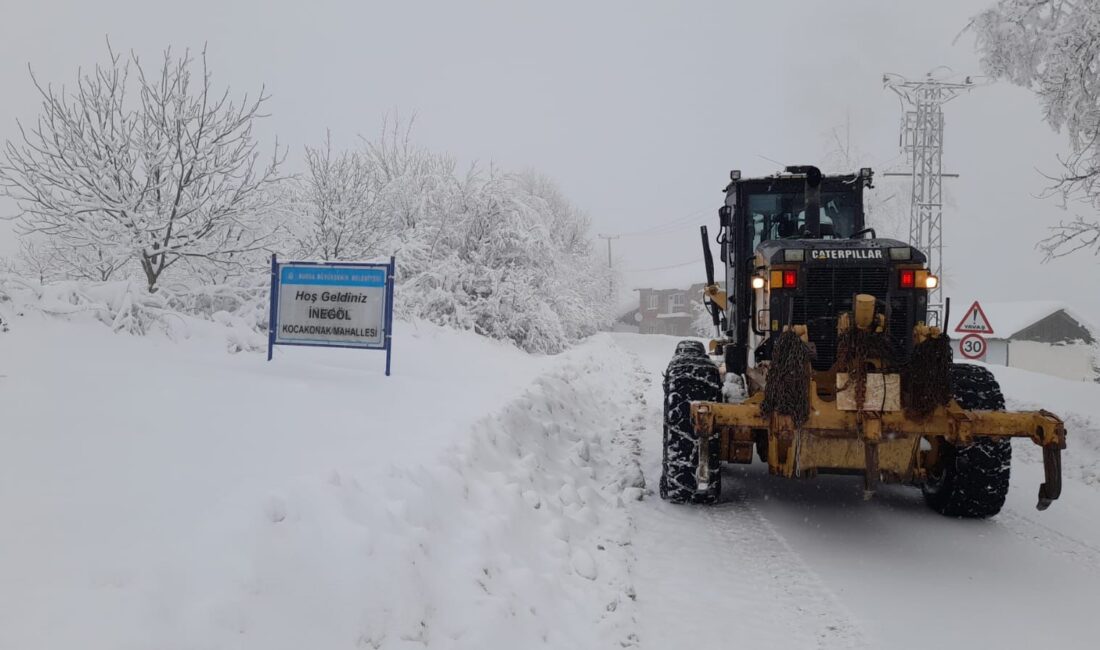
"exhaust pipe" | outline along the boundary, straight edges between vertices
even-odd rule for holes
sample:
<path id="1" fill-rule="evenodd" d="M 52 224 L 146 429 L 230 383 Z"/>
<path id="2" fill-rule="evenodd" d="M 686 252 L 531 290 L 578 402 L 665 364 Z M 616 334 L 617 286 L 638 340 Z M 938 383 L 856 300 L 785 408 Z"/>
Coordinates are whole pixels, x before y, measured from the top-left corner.
<path id="1" fill-rule="evenodd" d="M 708 290 L 715 285 L 715 272 L 712 254 L 709 243 L 708 230 L 705 225 L 700 227 L 707 283 L 704 292 L 704 304 L 710 313 L 714 327 L 716 328 L 717 336 L 720 336 L 721 326 L 721 312 L 719 306 L 712 301 L 706 298 Z"/>

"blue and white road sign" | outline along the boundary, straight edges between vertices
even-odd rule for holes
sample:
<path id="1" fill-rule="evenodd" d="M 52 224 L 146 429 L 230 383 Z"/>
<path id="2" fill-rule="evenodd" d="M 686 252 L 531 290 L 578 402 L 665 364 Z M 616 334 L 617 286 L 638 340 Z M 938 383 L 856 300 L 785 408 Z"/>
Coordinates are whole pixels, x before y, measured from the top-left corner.
<path id="1" fill-rule="evenodd" d="M 390 368 L 394 259 L 389 264 L 306 262 L 299 261 L 280 263 L 272 256 L 272 283 L 268 357 L 270 361 L 274 345 L 297 345 L 377 349 L 387 351 L 387 376 Z"/>

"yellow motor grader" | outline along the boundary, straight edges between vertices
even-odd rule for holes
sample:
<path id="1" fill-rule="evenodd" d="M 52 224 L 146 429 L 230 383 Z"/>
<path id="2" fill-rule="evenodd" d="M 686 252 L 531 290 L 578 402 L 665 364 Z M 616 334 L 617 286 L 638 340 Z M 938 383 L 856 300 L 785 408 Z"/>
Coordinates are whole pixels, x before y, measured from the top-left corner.
<path id="1" fill-rule="evenodd" d="M 938 286 L 922 252 L 900 241 L 879 238 L 864 222 L 863 192 L 874 186 L 872 169 L 846 175 L 825 176 L 814 166 L 799 166 L 766 178 L 744 179 L 734 170 L 720 211 L 719 255 L 725 266 L 725 291 L 716 284 L 707 228 L 701 228 L 708 282 L 703 295 L 719 336 L 706 349 L 699 341 L 680 342 L 665 375 L 665 416 L 660 496 L 674 502 L 714 503 L 721 495 L 721 463 L 751 463 L 755 455 L 778 477 L 805 478 L 827 473 L 862 475 L 868 497 L 880 481 L 920 485 L 929 506 L 946 516 L 986 518 L 1000 512 L 1008 490 L 1012 437 L 1027 437 L 1043 449 L 1045 481 L 1039 488 L 1038 509 L 1046 509 L 1061 492 L 1061 455 L 1066 436 L 1063 421 L 1049 411 L 1007 412 L 997 380 L 984 366 L 954 363 L 949 339 L 935 321 L 946 322 L 928 303 L 928 289 Z"/>

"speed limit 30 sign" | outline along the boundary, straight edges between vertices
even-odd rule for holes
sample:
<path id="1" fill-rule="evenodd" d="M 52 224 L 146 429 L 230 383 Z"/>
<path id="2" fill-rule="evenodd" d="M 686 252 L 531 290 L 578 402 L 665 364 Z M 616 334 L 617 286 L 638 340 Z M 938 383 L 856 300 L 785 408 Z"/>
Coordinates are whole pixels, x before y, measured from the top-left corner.
<path id="1" fill-rule="evenodd" d="M 987 346 L 986 341 L 980 334 L 969 334 L 961 339 L 959 346 L 961 354 L 965 357 L 972 360 L 977 360 L 982 359 L 985 355 Z"/>

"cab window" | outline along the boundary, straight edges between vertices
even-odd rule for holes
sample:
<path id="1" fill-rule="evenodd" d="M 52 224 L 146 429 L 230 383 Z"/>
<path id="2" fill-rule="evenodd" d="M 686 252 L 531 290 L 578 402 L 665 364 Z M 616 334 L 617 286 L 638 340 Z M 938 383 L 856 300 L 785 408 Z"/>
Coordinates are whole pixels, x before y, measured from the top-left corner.
<path id="1" fill-rule="evenodd" d="M 800 192 L 786 193 L 760 193 L 748 195 L 746 203 L 748 236 L 753 251 L 762 241 L 798 237 L 805 223 L 804 194 Z M 855 232 L 858 193 L 822 192 L 820 213 L 821 233 L 823 238 L 850 238 Z"/>

